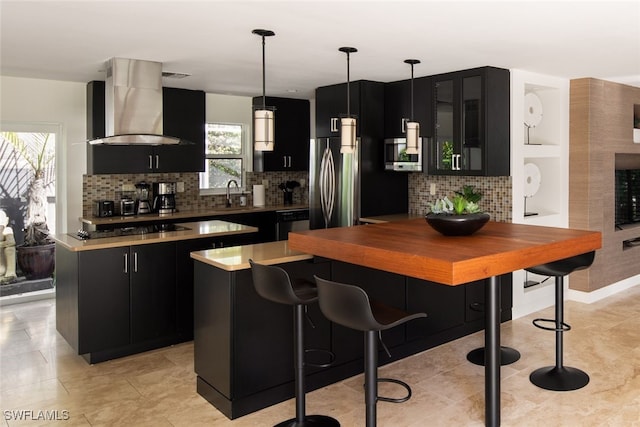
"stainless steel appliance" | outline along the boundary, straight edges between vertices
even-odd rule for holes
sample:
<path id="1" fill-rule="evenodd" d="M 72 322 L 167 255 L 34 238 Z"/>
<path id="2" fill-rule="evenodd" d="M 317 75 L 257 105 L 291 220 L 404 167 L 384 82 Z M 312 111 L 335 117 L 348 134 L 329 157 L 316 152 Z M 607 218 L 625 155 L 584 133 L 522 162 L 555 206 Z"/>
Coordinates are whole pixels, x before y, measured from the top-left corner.
<path id="1" fill-rule="evenodd" d="M 358 224 L 361 217 L 406 213 L 408 209 L 408 174 L 401 174 L 384 170 L 382 140 L 365 136 L 357 139 L 354 154 L 340 154 L 340 137 L 311 139 L 309 193 L 310 206 L 309 211 L 311 229 L 350 226 Z"/>
<path id="2" fill-rule="evenodd" d="M 309 229 L 309 209 L 303 208 L 298 209 L 292 209 L 276 211 L 276 236 L 278 241 L 283 240 L 288 240 L 288 233 L 292 231 L 300 231 Z"/>
<path id="3" fill-rule="evenodd" d="M 131 198 L 122 198 L 119 202 L 119 214 L 122 216 L 128 216 L 135 215 L 135 202 L 136 201 Z"/>
<path id="4" fill-rule="evenodd" d="M 113 216 L 115 211 L 114 206 L 114 201 L 110 200 L 96 200 L 94 203 L 94 217 L 109 217 Z"/>
<path id="5" fill-rule="evenodd" d="M 150 185 L 143 181 L 135 184 L 136 192 L 136 215 L 151 213 L 151 206 L 149 198 Z"/>
<path id="6" fill-rule="evenodd" d="M 176 186 L 175 182 L 158 182 L 153 184 L 153 192 L 154 194 L 153 211 L 162 214 L 171 213 L 176 212 L 176 205 L 175 198 Z"/>
<path id="7" fill-rule="evenodd" d="M 422 158 L 423 146 L 423 139 L 419 137 L 418 150 L 418 154 L 407 154 L 406 151 L 407 145 L 406 138 L 392 138 L 384 140 L 384 160 L 385 170 L 394 171 L 419 172 L 423 170 Z"/>

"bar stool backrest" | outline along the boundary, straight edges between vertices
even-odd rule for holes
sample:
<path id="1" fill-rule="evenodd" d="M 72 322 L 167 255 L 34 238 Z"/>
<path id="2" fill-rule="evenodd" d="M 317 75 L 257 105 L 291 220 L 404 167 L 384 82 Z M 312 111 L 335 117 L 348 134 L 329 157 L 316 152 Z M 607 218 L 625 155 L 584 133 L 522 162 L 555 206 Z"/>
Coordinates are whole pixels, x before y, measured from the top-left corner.
<path id="1" fill-rule="evenodd" d="M 307 301 L 301 301 L 295 293 L 289 276 L 287 272 L 281 268 L 276 266 L 270 266 L 257 263 L 250 259 L 249 262 L 251 266 L 254 286 L 258 294 L 262 297 L 273 302 L 291 305 L 296 304 L 300 304 Z"/>

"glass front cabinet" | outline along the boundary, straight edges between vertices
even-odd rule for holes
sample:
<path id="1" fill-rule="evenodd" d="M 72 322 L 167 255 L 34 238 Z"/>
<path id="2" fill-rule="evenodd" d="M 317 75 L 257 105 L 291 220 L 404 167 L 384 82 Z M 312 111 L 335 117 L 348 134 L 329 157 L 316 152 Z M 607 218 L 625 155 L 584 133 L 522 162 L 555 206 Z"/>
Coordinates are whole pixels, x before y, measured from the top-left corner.
<path id="1" fill-rule="evenodd" d="M 433 175 L 479 175 L 488 176 L 509 175 L 509 71 L 490 67 L 485 67 L 433 76 L 434 128 L 433 138 L 429 139 L 428 162 L 427 173 Z"/>

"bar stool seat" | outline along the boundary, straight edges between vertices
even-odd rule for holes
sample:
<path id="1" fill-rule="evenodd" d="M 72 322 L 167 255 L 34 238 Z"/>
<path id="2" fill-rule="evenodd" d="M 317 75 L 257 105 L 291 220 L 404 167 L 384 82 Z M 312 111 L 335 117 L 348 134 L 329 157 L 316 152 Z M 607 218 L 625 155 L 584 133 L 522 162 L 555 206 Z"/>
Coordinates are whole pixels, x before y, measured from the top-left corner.
<path id="1" fill-rule="evenodd" d="M 294 306 L 294 353 L 296 417 L 279 423 L 275 427 L 339 427 L 340 423 L 332 417 L 321 415 L 306 415 L 306 411 L 304 359 L 305 350 L 304 345 L 304 319 L 305 309 L 307 305 L 318 301 L 318 294 L 316 285 L 312 282 L 302 279 L 292 280 L 284 269 L 279 267 L 260 264 L 250 259 L 254 287 L 257 293 L 262 297 L 273 302 Z M 330 364 L 335 356 L 329 351 L 331 357 Z M 329 365 L 315 365 L 323 368 Z"/>
<path id="2" fill-rule="evenodd" d="M 532 321 L 535 327 L 556 332 L 556 366 L 549 366 L 537 369 L 530 374 L 530 381 L 537 386 L 548 390 L 559 391 L 567 391 L 579 389 L 587 385 L 590 380 L 588 374 L 579 369 L 563 366 L 563 333 L 570 330 L 571 326 L 564 322 L 564 288 L 563 277 L 575 271 L 588 268 L 594 262 L 595 251 L 525 269 L 528 271 L 537 274 L 555 277 L 555 319 L 536 318 Z M 553 327 L 544 326 L 544 323 L 552 323 Z"/>
<path id="3" fill-rule="evenodd" d="M 378 378 L 377 372 L 378 360 L 377 338 L 381 338 L 381 331 L 393 328 L 411 320 L 428 316 L 424 313 L 410 314 L 394 307 L 389 306 L 376 301 L 371 301 L 365 291 L 357 286 L 330 281 L 315 276 L 318 292 L 320 309 L 329 320 L 337 324 L 356 330 L 364 332 L 365 354 L 365 385 L 366 427 L 376 427 L 376 404 L 378 400 L 396 403 L 403 403 L 411 398 L 411 389 L 408 384 L 396 379 L 384 378 Z M 400 398 L 378 397 L 378 381 L 391 382 L 400 385 L 407 390 L 407 396 Z M 389 354 L 388 350 L 382 342 L 385 351 Z"/>

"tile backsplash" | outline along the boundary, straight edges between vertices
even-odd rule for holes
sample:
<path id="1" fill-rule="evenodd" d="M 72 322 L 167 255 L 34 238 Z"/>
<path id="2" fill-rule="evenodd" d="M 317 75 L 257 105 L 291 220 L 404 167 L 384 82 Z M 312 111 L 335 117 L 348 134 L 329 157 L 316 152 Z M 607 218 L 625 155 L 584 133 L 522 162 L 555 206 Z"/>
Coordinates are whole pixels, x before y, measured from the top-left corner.
<path id="1" fill-rule="evenodd" d="M 154 182 L 184 182 L 184 192 L 176 193 L 176 204 L 178 210 L 215 209 L 224 207 L 226 202 L 226 195 L 200 195 L 198 173 L 159 173 L 155 174 L 124 174 L 102 175 L 83 175 L 83 217 L 92 217 L 93 201 L 102 199 L 118 201 L 121 197 L 123 185 L 133 185 L 139 181 Z M 265 188 L 265 204 L 270 205 L 278 205 L 283 204 L 283 192 L 277 187 L 280 183 L 294 180 L 300 182 L 304 179 L 305 185 L 295 189 L 293 193 L 293 204 L 308 204 L 308 172 L 252 172 L 246 174 L 246 193 L 248 206 L 252 206 L 253 202 L 252 188 L 254 184 L 262 184 L 265 180 L 269 183 Z M 234 203 L 239 203 L 238 193 L 232 190 Z"/>
<path id="2" fill-rule="evenodd" d="M 451 195 L 466 185 L 473 185 L 484 194 L 479 204 L 482 209 L 491 215 L 492 220 L 503 222 L 512 222 L 511 177 L 434 176 L 417 173 L 409 173 L 409 195 L 408 212 L 415 215 L 424 215 L 428 210 L 429 203 L 438 198 Z M 176 202 L 178 210 L 215 209 L 225 207 L 226 195 L 200 195 L 199 188 L 198 173 L 164 173 L 160 174 L 83 175 L 83 217 L 92 217 L 92 201 L 101 199 L 119 200 L 123 184 L 134 184 L 141 181 L 152 182 L 166 181 L 171 182 L 183 182 L 185 191 L 176 194 Z M 304 186 L 294 189 L 293 204 L 308 204 L 309 196 L 308 188 L 309 176 L 307 172 L 251 172 L 246 175 L 246 190 L 247 202 L 250 207 L 253 203 L 252 188 L 254 184 L 269 183 L 265 188 L 265 204 L 270 205 L 283 205 L 283 192 L 277 188 L 280 183 L 291 180 L 304 181 Z M 436 194 L 430 195 L 430 184 L 435 184 Z M 234 197 L 235 203 L 239 203 L 237 193 Z"/>

